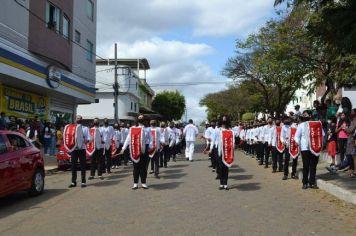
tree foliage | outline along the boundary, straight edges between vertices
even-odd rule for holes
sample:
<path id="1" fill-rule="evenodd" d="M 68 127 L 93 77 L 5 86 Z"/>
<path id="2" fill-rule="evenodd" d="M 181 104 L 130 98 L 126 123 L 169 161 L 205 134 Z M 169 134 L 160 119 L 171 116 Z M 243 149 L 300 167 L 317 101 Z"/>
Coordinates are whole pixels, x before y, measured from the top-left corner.
<path id="1" fill-rule="evenodd" d="M 184 113 L 186 105 L 185 104 L 185 97 L 177 91 L 164 91 L 157 94 L 152 102 L 152 109 L 154 110 L 163 116 L 163 119 L 168 121 L 181 119 L 181 118 Z"/>

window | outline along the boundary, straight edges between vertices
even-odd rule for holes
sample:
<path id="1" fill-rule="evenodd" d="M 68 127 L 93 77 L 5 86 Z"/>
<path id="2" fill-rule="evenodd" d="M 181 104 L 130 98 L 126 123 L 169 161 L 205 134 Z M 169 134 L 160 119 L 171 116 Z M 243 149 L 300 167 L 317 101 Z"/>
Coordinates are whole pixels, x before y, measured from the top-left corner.
<path id="1" fill-rule="evenodd" d="M 133 110 L 133 102 L 131 102 L 131 110 Z"/>
<path id="2" fill-rule="evenodd" d="M 138 83 L 136 81 L 136 91 L 138 88 Z"/>
<path id="3" fill-rule="evenodd" d="M 60 22 L 61 10 L 49 2 L 47 0 L 46 5 L 46 18 L 47 28 L 54 30 L 58 33 L 59 33 L 60 29 Z"/>
<path id="4" fill-rule="evenodd" d="M 65 15 L 63 15 L 63 19 L 62 32 L 63 36 L 65 39 L 69 39 L 70 29 L 70 23 L 69 18 Z"/>
<path id="5" fill-rule="evenodd" d="M 86 9 L 88 18 L 92 21 L 94 20 L 94 4 L 91 0 L 87 0 L 87 5 Z"/>
<path id="6" fill-rule="evenodd" d="M 17 135 L 12 134 L 8 134 L 7 137 L 9 141 L 12 148 L 12 150 L 18 150 L 26 147 L 29 146 L 28 141 L 27 143 L 24 139 Z"/>
<path id="7" fill-rule="evenodd" d="M 75 30 L 75 42 L 80 43 L 81 37 L 81 35 L 79 31 Z"/>
<path id="8" fill-rule="evenodd" d="M 93 61 L 93 43 L 91 43 L 88 39 L 87 42 L 87 46 L 86 50 L 87 48 L 86 53 L 86 59 L 91 62 Z"/>
<path id="9" fill-rule="evenodd" d="M 134 110 L 136 113 L 137 109 L 137 103 L 135 103 L 134 106 Z"/>
<path id="10" fill-rule="evenodd" d="M 6 143 L 4 141 L 2 136 L 0 134 L 0 154 L 6 153 L 7 151 Z"/>

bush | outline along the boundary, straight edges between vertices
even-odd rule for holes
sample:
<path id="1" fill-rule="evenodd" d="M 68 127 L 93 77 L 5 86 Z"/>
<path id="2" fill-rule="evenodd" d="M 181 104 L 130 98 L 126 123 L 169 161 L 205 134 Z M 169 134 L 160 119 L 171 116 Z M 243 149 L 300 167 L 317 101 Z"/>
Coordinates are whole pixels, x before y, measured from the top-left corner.
<path id="1" fill-rule="evenodd" d="M 253 113 L 246 113 L 242 115 L 242 121 L 250 121 L 255 119 L 255 114 Z"/>

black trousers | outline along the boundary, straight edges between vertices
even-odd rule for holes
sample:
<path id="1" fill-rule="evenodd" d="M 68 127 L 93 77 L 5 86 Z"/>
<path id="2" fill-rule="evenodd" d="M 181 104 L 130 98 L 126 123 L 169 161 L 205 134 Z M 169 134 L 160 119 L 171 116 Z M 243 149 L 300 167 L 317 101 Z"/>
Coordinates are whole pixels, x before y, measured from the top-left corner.
<path id="1" fill-rule="evenodd" d="M 111 145 L 109 149 L 105 149 L 105 153 L 104 154 L 106 163 L 105 164 L 106 171 L 109 172 L 111 171 L 112 161 Z"/>
<path id="2" fill-rule="evenodd" d="M 289 148 L 286 148 L 284 152 L 284 175 L 287 176 L 289 175 L 289 167 L 290 157 Z"/>
<path id="3" fill-rule="evenodd" d="M 303 164 L 303 179 L 302 181 L 305 186 L 307 184 L 314 185 L 316 184 L 316 168 L 319 160 L 319 156 L 316 156 L 313 154 L 308 150 L 309 151 L 303 151 L 301 152 Z"/>
<path id="4" fill-rule="evenodd" d="M 123 155 L 120 159 L 120 163 L 119 164 L 121 165 L 122 158 L 124 161 L 124 163 L 126 166 L 130 158 L 130 152 L 129 148 L 126 148 L 124 151 Z"/>
<path id="5" fill-rule="evenodd" d="M 116 148 L 115 156 L 112 158 L 112 165 L 117 166 L 121 165 L 121 156 L 117 155 L 121 152 L 122 148 L 122 145 L 120 145 L 120 146 Z"/>
<path id="6" fill-rule="evenodd" d="M 72 152 L 71 153 L 72 173 L 72 183 L 75 183 L 76 185 L 77 175 L 77 166 L 78 158 L 80 163 L 81 177 L 82 183 L 86 183 L 86 150 L 84 149 L 80 150 L 75 150 Z"/>
<path id="7" fill-rule="evenodd" d="M 164 145 L 166 146 L 163 146 L 163 148 L 160 152 L 160 157 L 159 155 L 160 163 L 160 167 L 164 167 L 163 166 L 167 167 L 167 163 L 169 158 L 169 149 L 168 145 Z"/>
<path id="8" fill-rule="evenodd" d="M 345 155 L 347 144 L 347 138 L 338 138 L 338 149 L 340 156 L 340 162 L 343 162 L 345 157 Z"/>
<path id="9" fill-rule="evenodd" d="M 293 158 L 292 163 L 292 171 L 291 175 L 294 176 L 296 175 L 297 168 L 298 162 L 298 157 L 300 156 L 295 157 L 297 158 Z"/>
<path id="10" fill-rule="evenodd" d="M 138 184 L 140 178 L 142 184 L 146 184 L 147 174 L 147 165 L 149 157 L 148 156 L 148 145 L 146 145 L 146 150 L 144 154 L 141 154 L 140 159 L 141 160 L 137 163 L 133 162 L 133 173 L 134 183 L 137 184 Z"/>
<path id="11" fill-rule="evenodd" d="M 211 154 L 211 158 L 212 168 L 215 169 L 217 168 L 218 150 L 216 147 L 213 147 Z"/>
<path id="12" fill-rule="evenodd" d="M 169 149 L 168 148 L 169 152 L 168 161 L 167 159 L 168 163 L 172 157 L 174 161 L 175 160 L 175 156 L 176 156 L 175 152 L 176 148 L 175 149 L 176 145 L 171 146 L 173 147 L 168 147 Z"/>
<path id="13" fill-rule="evenodd" d="M 278 164 L 278 169 L 279 171 L 283 171 L 283 153 L 280 153 L 275 146 L 274 148 L 273 146 L 272 155 L 272 168 L 275 172 L 277 169 L 277 162 Z"/>
<path id="14" fill-rule="evenodd" d="M 265 142 L 264 147 L 264 154 L 265 166 L 268 167 L 269 163 L 269 159 L 271 151 L 272 151 L 272 147 L 270 146 L 269 146 L 268 142 Z"/>
<path id="15" fill-rule="evenodd" d="M 218 158 L 218 162 L 217 162 L 219 167 L 218 170 L 219 168 L 220 185 L 227 185 L 228 180 L 229 168 L 224 164 L 222 160 L 222 156 L 219 156 Z"/>
<path id="16" fill-rule="evenodd" d="M 257 159 L 258 159 L 260 164 L 263 164 L 264 160 L 263 161 L 264 157 L 264 144 L 262 142 L 258 142 L 256 145 L 256 151 Z"/>
<path id="17" fill-rule="evenodd" d="M 157 151 L 156 152 L 153 157 L 152 157 L 150 161 L 151 165 L 151 171 L 154 171 L 155 176 L 158 176 L 159 172 L 159 167 L 160 157 L 160 153 L 161 152 Z"/>
<path id="18" fill-rule="evenodd" d="M 90 175 L 93 176 L 95 176 L 96 169 L 98 173 L 98 176 L 102 176 L 102 171 L 103 161 L 103 149 L 96 149 L 91 157 Z"/>

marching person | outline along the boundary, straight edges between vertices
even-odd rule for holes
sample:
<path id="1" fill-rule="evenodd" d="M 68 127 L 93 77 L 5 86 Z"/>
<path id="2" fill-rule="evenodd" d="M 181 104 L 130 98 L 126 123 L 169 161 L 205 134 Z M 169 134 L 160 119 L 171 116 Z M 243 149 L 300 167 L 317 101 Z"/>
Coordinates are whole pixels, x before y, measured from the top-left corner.
<path id="1" fill-rule="evenodd" d="M 111 168 L 112 162 L 111 157 L 112 159 L 112 146 L 111 146 L 113 138 L 115 133 L 113 127 L 111 126 L 109 126 L 109 121 L 106 117 L 104 120 L 104 126 L 100 128 L 103 136 L 104 148 L 104 154 L 106 163 L 105 164 L 103 167 L 103 172 L 111 173 Z M 106 172 L 105 170 L 106 167 Z"/>
<path id="2" fill-rule="evenodd" d="M 161 122 L 160 126 L 161 140 L 161 144 L 160 159 L 160 163 L 159 167 L 163 167 L 167 168 L 167 164 L 169 156 L 169 135 L 170 135 L 166 126 L 166 124 L 165 122 Z"/>
<path id="3" fill-rule="evenodd" d="M 104 164 L 103 149 L 103 145 L 102 134 L 99 125 L 99 119 L 95 118 L 93 122 L 93 127 L 89 130 L 91 139 L 89 143 L 88 141 L 87 148 L 87 152 L 89 155 L 91 159 L 90 172 L 90 177 L 87 179 L 91 180 L 94 179 L 96 170 L 97 170 L 98 176 L 101 179 L 103 179 L 102 172 L 102 165 Z"/>
<path id="4" fill-rule="evenodd" d="M 152 149 L 150 149 L 150 151 L 149 155 L 151 159 L 150 161 L 151 163 L 151 169 L 150 174 L 154 173 L 155 178 L 159 178 L 159 162 L 161 146 L 164 142 L 164 138 L 161 137 L 161 133 L 159 128 L 156 127 L 156 120 L 151 120 L 150 123 L 151 127 L 152 145 Z"/>
<path id="5" fill-rule="evenodd" d="M 278 171 L 281 172 L 283 171 L 283 156 L 284 148 L 285 148 L 280 138 L 281 134 L 281 122 L 280 120 L 276 120 L 274 129 L 273 130 L 271 137 L 271 141 L 270 142 L 272 146 L 272 173 L 276 173 L 277 171 L 277 162 L 278 164 Z"/>
<path id="6" fill-rule="evenodd" d="M 122 149 L 122 147 L 128 135 L 129 129 L 130 128 L 125 127 L 125 123 L 122 122 L 120 125 L 121 139 L 120 144 L 121 148 L 120 153 Z M 128 164 L 128 161 L 130 157 L 129 149 L 125 149 L 127 150 L 124 150 L 124 154 L 123 155 L 119 155 L 120 159 L 119 160 L 119 165 L 121 165 L 123 159 L 124 165 L 125 166 L 129 165 Z"/>
<path id="7" fill-rule="evenodd" d="M 118 123 L 115 123 L 114 126 L 114 133 L 113 140 L 116 146 L 116 149 L 113 158 L 113 169 L 118 169 L 121 164 L 120 157 L 119 152 L 120 154 L 122 146 L 121 143 L 122 137 L 122 133 L 120 129 L 120 127 Z"/>
<path id="8" fill-rule="evenodd" d="M 324 132 L 323 133 L 322 123 L 319 121 L 310 121 L 312 115 L 307 111 L 303 111 L 303 121 L 298 127 L 295 136 L 295 141 L 300 147 L 302 157 L 303 165 L 303 184 L 302 189 L 313 188 L 318 189 L 316 181 L 316 169 L 318 162 L 320 153 L 322 149 Z"/>
<path id="9" fill-rule="evenodd" d="M 173 160 L 174 162 L 176 161 L 176 157 L 179 152 L 181 144 L 182 131 L 180 130 L 179 125 L 180 124 L 176 123 L 175 128 L 175 138 L 176 136 L 175 143 L 174 156 Z"/>
<path id="10" fill-rule="evenodd" d="M 215 132 L 212 136 L 212 142 L 215 144 L 210 146 L 210 153 L 216 148 L 217 152 L 217 163 L 219 171 L 218 170 L 220 182 L 219 190 L 229 190 L 227 183 L 228 181 L 229 167 L 231 167 L 234 160 L 234 149 L 235 135 L 233 131 L 229 127 L 229 121 L 223 118 L 221 122 L 219 122 L 221 125 L 219 132 Z M 217 147 L 215 146 L 217 142 Z"/>
<path id="11" fill-rule="evenodd" d="M 133 173 L 134 183 L 132 189 L 134 190 L 138 189 L 138 183 L 141 178 L 141 184 L 143 189 L 149 189 L 146 183 L 147 175 L 148 150 L 152 148 L 152 138 L 150 128 L 146 128 L 144 125 L 144 115 L 139 115 L 137 120 L 138 124 L 136 127 L 131 127 L 128 135 L 123 146 L 123 148 L 120 153 L 121 155 L 129 146 L 130 150 L 130 156 L 133 163 Z"/>
<path id="12" fill-rule="evenodd" d="M 274 127 L 273 126 L 273 122 L 272 118 L 268 118 L 267 123 L 268 124 L 264 126 L 263 134 L 264 132 L 264 154 L 265 168 L 268 168 L 269 162 L 269 158 L 272 151 L 271 135 L 272 137 Z"/>
<path id="13" fill-rule="evenodd" d="M 169 122 L 169 127 L 167 127 L 167 130 L 169 134 L 169 149 L 168 163 L 172 157 L 174 162 L 175 160 L 175 151 L 176 137 L 176 133 L 173 120 L 172 122 Z"/>
<path id="14" fill-rule="evenodd" d="M 183 134 L 185 137 L 186 143 L 186 147 L 185 154 L 186 160 L 188 160 L 191 162 L 193 162 L 194 147 L 196 139 L 199 133 L 198 128 L 193 124 L 193 120 L 191 119 L 190 118 L 189 123 L 184 129 Z"/>
<path id="15" fill-rule="evenodd" d="M 284 154 L 284 175 L 282 179 L 282 180 L 286 180 L 288 179 L 289 171 L 290 153 L 289 146 L 290 139 L 289 141 L 291 130 L 291 118 L 289 117 L 285 117 L 282 128 L 280 137 L 281 141 L 285 147 Z"/>
<path id="16" fill-rule="evenodd" d="M 65 133 L 63 137 L 65 146 L 68 151 L 70 151 L 72 167 L 71 166 L 72 172 L 72 182 L 69 186 L 69 188 L 77 187 L 77 170 L 76 166 L 79 158 L 81 173 L 81 187 L 86 187 L 86 143 L 90 141 L 91 139 L 88 128 L 82 125 L 82 116 L 77 115 L 76 120 L 76 125 L 67 125 L 65 128 Z M 73 146 L 69 147 L 66 145 L 69 143 L 73 143 Z"/>

